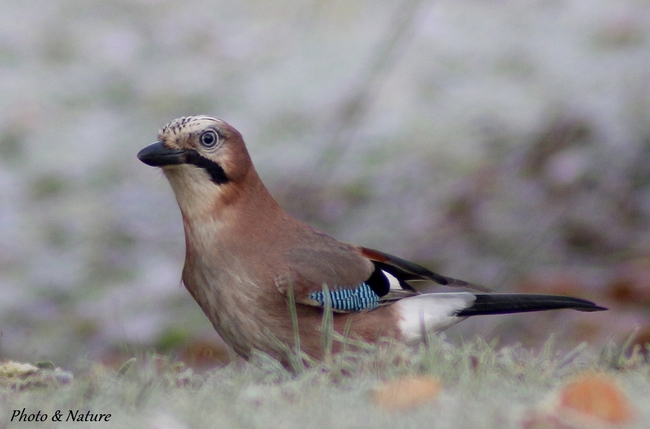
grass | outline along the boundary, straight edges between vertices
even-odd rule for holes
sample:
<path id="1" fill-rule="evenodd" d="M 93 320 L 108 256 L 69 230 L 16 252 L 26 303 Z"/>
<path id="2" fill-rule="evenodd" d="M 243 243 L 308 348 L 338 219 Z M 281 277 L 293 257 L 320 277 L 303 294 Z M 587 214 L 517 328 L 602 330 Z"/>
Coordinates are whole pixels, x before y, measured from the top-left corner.
<path id="1" fill-rule="evenodd" d="M 459 345 L 450 345 L 441 336 L 429 337 L 428 344 L 415 349 L 387 341 L 383 344 L 349 348 L 343 353 L 331 356 L 328 363 L 314 363 L 295 372 L 286 370 L 271 358 L 259 353 L 252 364 L 238 361 L 202 374 L 195 373 L 182 363 L 154 353 L 144 354 L 131 359 L 117 370 L 89 362 L 71 382 L 33 383 L 34 375 L 6 384 L 1 391 L 0 427 L 96 427 L 97 422 L 64 422 L 69 410 L 96 413 L 111 413 L 108 427 L 160 428 L 366 428 L 424 427 L 431 428 L 527 428 L 526 419 L 543 409 L 560 386 L 579 374 L 594 371 L 610 374 L 623 389 L 631 408 L 635 409 L 638 428 L 650 415 L 650 368 L 640 347 L 624 354 L 624 346 L 610 345 L 597 356 L 581 346 L 568 353 L 555 352 L 551 339 L 538 353 L 519 347 L 500 347 L 477 338 Z M 382 409 L 372 399 L 371 393 L 385 381 L 412 375 L 426 375 L 439 380 L 443 387 L 442 393 L 433 400 L 403 412 Z M 40 412 L 48 414 L 48 421 L 35 423 L 9 422 L 12 411 L 24 409 L 27 414 Z M 63 423 L 51 422 L 51 416 L 57 410 L 63 411 Z M 55 370 L 43 369 L 37 374 L 46 375 Z"/>
<path id="2" fill-rule="evenodd" d="M 577 407 L 641 425 L 650 415 L 650 365 L 647 350 L 632 345 L 636 331 L 621 345 L 610 344 L 598 354 L 592 354 L 584 343 L 567 353 L 554 350 L 552 337 L 538 353 L 520 346 L 502 347 L 479 338 L 456 345 L 448 343 L 443 335 L 429 335 L 416 349 L 391 340 L 370 344 L 348 336 L 349 326 L 341 335 L 333 330 L 331 305 L 325 288 L 326 305 L 322 325 L 325 359 L 318 363 L 299 350 L 298 321 L 292 288 L 289 284 L 288 305 L 296 335 L 294 349 L 280 343 L 287 355 L 288 369 L 264 353 L 256 352 L 249 363 L 233 358 L 229 365 L 199 374 L 181 362 L 157 353 L 143 353 L 129 359 L 117 370 L 87 361 L 76 377 L 45 362 L 35 366 L 6 363 L 0 366 L 0 396 L 0 428 L 10 426 L 30 427 L 94 427 L 98 422 L 70 421 L 72 415 L 110 415 L 107 426 L 138 428 L 374 428 L 415 427 L 450 428 L 572 428 L 557 420 L 559 396 L 570 389 L 561 387 L 580 375 L 593 374 L 584 387 L 574 385 L 573 392 L 578 391 Z M 25 415 L 47 415 L 43 422 L 18 422 L 16 416 L 22 409 Z M 343 342 L 343 353 L 331 354 L 333 342 Z M 61 412 L 62 422 L 51 421 L 57 409 Z M 594 397 L 593 390 L 603 390 Z"/>

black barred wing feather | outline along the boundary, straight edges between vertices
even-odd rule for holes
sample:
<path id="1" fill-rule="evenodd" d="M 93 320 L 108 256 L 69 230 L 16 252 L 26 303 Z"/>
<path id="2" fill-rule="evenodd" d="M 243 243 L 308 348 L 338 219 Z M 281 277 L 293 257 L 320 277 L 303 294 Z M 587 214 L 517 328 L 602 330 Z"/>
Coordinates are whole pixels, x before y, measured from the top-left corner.
<path id="1" fill-rule="evenodd" d="M 391 290 L 381 297 L 377 294 L 369 284 L 365 282 L 355 288 L 329 289 L 325 289 L 321 291 L 312 292 L 308 295 L 308 299 L 312 301 L 312 305 L 316 305 L 325 308 L 327 305 L 327 300 L 329 300 L 332 310 L 336 312 L 356 312 L 373 310 L 381 306 L 389 304 L 406 297 L 416 295 L 419 293 L 409 290 Z"/>

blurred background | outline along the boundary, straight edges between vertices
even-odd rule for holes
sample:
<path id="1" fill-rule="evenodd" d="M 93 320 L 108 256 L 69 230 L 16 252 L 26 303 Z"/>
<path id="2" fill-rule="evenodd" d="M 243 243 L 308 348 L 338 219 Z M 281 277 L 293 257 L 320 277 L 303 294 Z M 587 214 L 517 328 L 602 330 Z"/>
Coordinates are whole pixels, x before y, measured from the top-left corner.
<path id="1" fill-rule="evenodd" d="M 136 152 L 156 139 L 157 130 L 176 117 L 200 113 L 223 118 L 243 132 L 257 169 L 271 191 L 289 212 L 341 239 L 409 258 L 442 273 L 504 291 L 562 293 L 588 298 L 610 308 L 608 313 L 588 314 L 569 311 L 472 319 L 447 331 L 450 342 L 478 336 L 538 348 L 554 333 L 559 348 L 569 350 L 585 340 L 595 349 L 610 341 L 621 341 L 638 326 L 637 343 L 650 342 L 650 3 L 636 0 L 437 0 L 307 0 L 249 1 L 164 0 L 2 0 L 0 8 L 0 359 L 51 360 L 61 366 L 74 366 L 81 358 L 118 363 L 142 349 L 169 353 L 200 367 L 229 358 L 212 326 L 180 283 L 185 248 L 180 213 L 163 174 L 137 161 Z"/>

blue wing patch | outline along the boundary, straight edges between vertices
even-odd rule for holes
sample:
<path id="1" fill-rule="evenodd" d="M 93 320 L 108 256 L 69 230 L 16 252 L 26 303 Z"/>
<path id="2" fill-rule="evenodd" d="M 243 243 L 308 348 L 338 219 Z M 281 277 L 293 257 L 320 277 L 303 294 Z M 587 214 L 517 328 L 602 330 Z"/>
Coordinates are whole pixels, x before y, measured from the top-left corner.
<path id="1" fill-rule="evenodd" d="M 329 290 L 328 292 L 333 310 L 338 311 L 358 311 L 374 309 L 379 306 L 379 297 L 368 284 L 364 283 L 354 289 L 347 289 Z M 323 291 L 309 293 L 308 297 L 318 302 L 321 307 L 325 307 L 325 296 Z"/>

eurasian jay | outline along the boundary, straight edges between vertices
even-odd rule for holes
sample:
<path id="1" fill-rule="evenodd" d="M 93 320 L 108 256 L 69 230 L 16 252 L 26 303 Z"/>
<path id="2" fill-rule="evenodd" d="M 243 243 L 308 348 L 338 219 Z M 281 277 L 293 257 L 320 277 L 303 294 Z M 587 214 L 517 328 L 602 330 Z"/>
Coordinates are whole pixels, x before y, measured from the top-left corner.
<path id="1" fill-rule="evenodd" d="M 460 287 L 486 292 L 486 288 L 438 274 L 416 264 L 383 252 L 339 241 L 289 215 L 276 202 L 258 176 L 240 133 L 224 121 L 206 116 L 193 116 L 176 119 L 161 129 L 157 141 L 141 150 L 137 157 L 148 166 L 161 167 L 171 185 L 181 211 L 185 235 L 186 254 L 182 277 L 184 285 L 203 310 L 225 342 L 244 358 L 249 358 L 255 348 L 286 362 L 286 349 L 294 347 L 294 325 L 287 303 L 292 293 L 302 352 L 317 359 L 322 357 L 321 324 L 325 307 L 333 309 L 333 329 L 341 334 L 348 327 L 350 335 L 372 343 L 385 336 L 413 344 L 419 343 L 426 331 L 441 331 L 471 316 L 548 310 L 569 308 L 584 311 L 598 311 L 606 309 L 584 299 L 553 295 L 460 292 L 436 293 L 419 293 L 411 283 L 418 281 L 432 281 L 441 285 Z"/>

